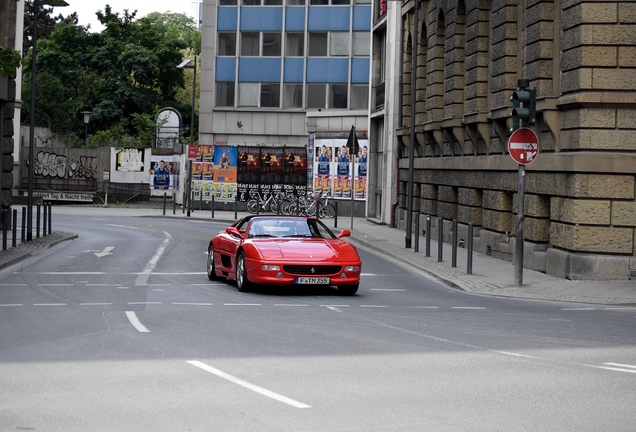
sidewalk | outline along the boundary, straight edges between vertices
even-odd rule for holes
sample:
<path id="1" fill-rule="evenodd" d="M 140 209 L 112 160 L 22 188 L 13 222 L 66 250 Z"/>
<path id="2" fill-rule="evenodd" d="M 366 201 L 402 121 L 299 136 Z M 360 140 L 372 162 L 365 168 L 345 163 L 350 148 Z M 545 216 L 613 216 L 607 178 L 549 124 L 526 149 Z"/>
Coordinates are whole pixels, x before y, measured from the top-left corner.
<path id="1" fill-rule="evenodd" d="M 404 247 L 406 232 L 376 223 L 365 218 L 351 218 L 347 216 L 339 216 L 336 230 L 351 229 L 350 241 L 357 246 L 378 252 L 402 263 L 420 270 L 446 285 L 472 293 L 495 296 L 607 305 L 636 306 L 636 281 L 573 281 L 556 278 L 536 271 L 523 269 L 523 286 L 514 286 L 514 264 L 477 253 L 473 253 L 472 274 L 467 274 L 467 249 L 457 248 L 457 267 L 451 267 L 452 249 L 450 244 L 443 243 L 442 262 L 438 261 L 438 243 L 431 238 L 430 257 L 425 257 L 425 237 L 419 238 L 419 252 Z M 187 213 L 180 208 L 174 209 L 171 203 L 164 211 L 161 203 L 143 203 L 121 206 L 53 206 L 53 233 L 0 252 L 0 269 L 29 257 L 41 250 L 75 237 L 74 233 L 62 233 L 55 230 L 56 219 L 65 214 L 71 215 L 102 216 L 106 213 L 119 216 L 188 218 Z M 211 210 L 193 210 L 189 218 L 219 222 L 234 222 L 235 211 L 215 211 L 213 219 Z M 334 219 L 326 219 L 325 224 L 334 227 Z M 237 212 L 238 218 L 244 216 L 246 212 Z"/>

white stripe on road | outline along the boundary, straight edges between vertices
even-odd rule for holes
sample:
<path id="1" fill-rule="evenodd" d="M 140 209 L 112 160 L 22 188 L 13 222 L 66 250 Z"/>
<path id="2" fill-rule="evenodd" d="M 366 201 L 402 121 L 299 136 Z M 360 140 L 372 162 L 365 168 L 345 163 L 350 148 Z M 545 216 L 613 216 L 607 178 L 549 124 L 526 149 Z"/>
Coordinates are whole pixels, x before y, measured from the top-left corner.
<path id="1" fill-rule="evenodd" d="M 616 371 L 632 373 L 636 373 L 636 366 L 632 365 L 621 364 L 613 363 L 605 363 L 603 364 L 607 366 L 602 366 L 601 368 L 609 370 Z"/>
<path id="2" fill-rule="evenodd" d="M 211 306 L 214 304 L 210 303 L 194 303 L 178 302 L 174 302 L 171 304 L 176 305 L 182 305 L 201 306 Z"/>
<path id="3" fill-rule="evenodd" d="M 404 292 L 407 290 L 403 289 L 370 289 L 370 291 L 379 291 L 396 292 Z"/>
<path id="4" fill-rule="evenodd" d="M 129 320 L 134 327 L 140 332 L 145 333 L 150 332 L 139 320 L 137 316 L 134 311 L 126 311 L 126 315 Z"/>
<path id="5" fill-rule="evenodd" d="M 163 240 L 161 246 L 157 250 L 154 255 L 147 264 L 145 268 L 135 281 L 135 285 L 142 285 L 147 284 L 149 276 L 153 270 L 156 266 L 159 260 L 165 251 L 169 243 L 169 237 Z"/>
<path id="6" fill-rule="evenodd" d="M 245 381 L 233 376 L 213 367 L 199 361 L 187 361 L 187 363 L 227 380 L 233 383 L 248 389 L 265 396 L 292 406 L 298 408 L 311 408 L 311 406 L 294 400 L 258 386 Z"/>

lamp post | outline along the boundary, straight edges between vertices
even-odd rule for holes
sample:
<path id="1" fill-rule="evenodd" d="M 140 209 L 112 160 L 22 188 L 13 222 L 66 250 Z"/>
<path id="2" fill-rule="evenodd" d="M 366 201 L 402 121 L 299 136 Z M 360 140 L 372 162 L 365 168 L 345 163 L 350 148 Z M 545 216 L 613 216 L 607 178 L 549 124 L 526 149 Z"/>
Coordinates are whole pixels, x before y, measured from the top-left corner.
<path id="1" fill-rule="evenodd" d="M 82 111 L 81 114 L 83 115 L 83 119 L 85 127 L 85 147 L 88 148 L 89 143 L 88 126 L 90 121 L 91 111 Z"/>
<path id="2" fill-rule="evenodd" d="M 198 57 L 194 56 L 194 62 L 193 59 L 187 59 L 177 66 L 177 68 L 182 69 L 193 69 L 193 75 L 192 98 L 191 119 L 189 140 L 189 144 L 193 144 L 193 139 L 194 121 L 195 113 L 196 91 L 197 63 L 197 58 Z M 193 61 L 193 65 L 191 65 L 192 61 Z"/>
<path id="3" fill-rule="evenodd" d="M 34 169 L 34 151 L 35 143 L 34 139 L 35 121 L 35 102 L 36 80 L 37 31 L 37 25 L 40 0 L 33 0 L 33 29 L 32 44 L 31 87 L 30 110 L 29 145 L 28 162 L 28 180 L 27 203 L 27 225 L 26 240 L 31 242 L 32 238 L 33 197 Z M 64 0 L 42 0 L 42 5 L 55 6 L 69 6 Z"/>

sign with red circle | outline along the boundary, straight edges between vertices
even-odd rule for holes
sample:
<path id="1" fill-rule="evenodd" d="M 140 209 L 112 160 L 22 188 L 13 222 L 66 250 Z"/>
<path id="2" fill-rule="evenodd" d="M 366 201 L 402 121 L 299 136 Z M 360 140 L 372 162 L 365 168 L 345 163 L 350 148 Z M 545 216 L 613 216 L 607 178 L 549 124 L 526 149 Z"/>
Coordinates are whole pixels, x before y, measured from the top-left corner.
<path id="1" fill-rule="evenodd" d="M 539 151 L 539 143 L 537 134 L 531 128 L 520 128 L 513 132 L 508 141 L 508 151 L 513 160 L 520 164 L 526 165 L 529 164 L 535 160 Z"/>

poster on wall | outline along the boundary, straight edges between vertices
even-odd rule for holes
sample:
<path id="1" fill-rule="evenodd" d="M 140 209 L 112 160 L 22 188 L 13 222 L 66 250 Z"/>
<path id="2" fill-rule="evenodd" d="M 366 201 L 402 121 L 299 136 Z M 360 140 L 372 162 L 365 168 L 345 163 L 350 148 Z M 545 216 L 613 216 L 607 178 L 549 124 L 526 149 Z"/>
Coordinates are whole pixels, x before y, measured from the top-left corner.
<path id="1" fill-rule="evenodd" d="M 360 148 L 357 154 L 351 155 L 346 145 L 347 139 L 314 139 L 312 147 L 314 152 L 313 165 L 313 186 L 314 192 L 326 196 L 345 199 L 351 199 L 351 194 L 354 193 L 354 199 L 365 200 L 367 196 L 367 176 L 368 140 L 358 140 Z"/>
<path id="2" fill-rule="evenodd" d="M 238 146 L 238 200 L 244 202 L 259 195 L 266 200 L 271 193 L 300 194 L 307 193 L 307 171 L 308 167 L 307 150 L 303 147 L 262 147 Z"/>
<path id="3" fill-rule="evenodd" d="M 177 189 L 179 186 L 179 161 L 172 155 L 154 155 L 151 157 L 150 178 L 150 186 L 151 190 L 164 190 Z"/>
<path id="4" fill-rule="evenodd" d="M 146 169 L 144 165 L 144 155 L 145 153 L 143 149 L 134 149 L 116 149 L 116 161 L 115 170 L 121 172 L 142 172 Z"/>

